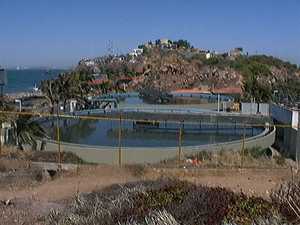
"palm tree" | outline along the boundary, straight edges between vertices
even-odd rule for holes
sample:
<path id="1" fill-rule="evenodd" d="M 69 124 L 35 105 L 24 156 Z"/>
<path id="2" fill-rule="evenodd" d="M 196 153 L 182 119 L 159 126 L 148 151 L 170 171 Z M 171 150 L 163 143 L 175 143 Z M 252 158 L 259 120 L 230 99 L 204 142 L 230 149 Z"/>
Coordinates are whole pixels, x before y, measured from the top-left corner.
<path id="1" fill-rule="evenodd" d="M 37 121 L 33 120 L 32 116 L 28 115 L 19 115 L 19 117 L 12 123 L 13 125 L 13 137 L 15 141 L 16 144 L 20 150 L 24 150 L 24 145 L 26 144 L 30 145 L 33 149 L 36 149 L 37 143 L 37 139 L 39 138 L 43 138 L 47 137 L 47 134 Z"/>
<path id="2" fill-rule="evenodd" d="M 41 87 L 40 87 L 46 98 L 49 104 L 50 110 L 52 114 L 54 111 L 54 107 L 59 101 L 59 89 L 58 84 L 56 80 L 45 80 L 41 82 Z"/>
<path id="3" fill-rule="evenodd" d="M 46 80 L 41 83 L 41 89 L 49 103 L 52 114 L 54 111 L 54 106 L 61 102 L 64 106 L 64 109 L 68 100 L 73 98 L 80 102 L 85 102 L 87 94 L 91 91 L 90 82 L 92 80 L 92 76 L 88 75 L 87 73 L 81 72 L 71 72 L 64 74 L 60 74 L 57 79 L 51 80 Z"/>

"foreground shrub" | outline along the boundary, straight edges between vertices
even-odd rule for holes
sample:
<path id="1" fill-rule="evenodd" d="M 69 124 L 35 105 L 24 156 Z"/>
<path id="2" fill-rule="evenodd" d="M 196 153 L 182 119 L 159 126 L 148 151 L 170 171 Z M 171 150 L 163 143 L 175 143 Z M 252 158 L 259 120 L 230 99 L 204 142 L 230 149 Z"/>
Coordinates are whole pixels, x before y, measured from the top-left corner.
<path id="1" fill-rule="evenodd" d="M 172 215 L 165 210 L 161 211 L 156 211 L 149 213 L 149 215 L 144 218 L 143 221 L 138 222 L 136 221 L 130 221 L 130 220 L 123 224 L 118 223 L 120 224 L 118 225 L 179 225 L 179 224 Z"/>
<path id="2" fill-rule="evenodd" d="M 271 198 L 275 205 L 276 204 L 277 204 L 279 208 L 281 213 L 290 221 L 295 224 L 300 224 L 300 181 L 290 181 L 292 182 L 288 182 L 281 185 L 280 188 L 272 193 Z"/>
<path id="3" fill-rule="evenodd" d="M 184 225 L 253 225 L 283 224 L 277 210 L 268 202 L 260 198 L 251 198 L 241 194 L 237 194 L 222 188 L 211 188 L 203 186 L 197 186 L 189 183 L 176 180 L 164 179 L 154 181 L 147 181 L 125 184 L 127 185 L 114 185 L 102 191 L 78 196 L 74 201 L 69 208 L 62 212 L 52 212 L 47 219 L 47 224 L 72 225 L 91 225 L 95 224 L 108 225 L 175 225 L 179 224 Z"/>
<path id="4" fill-rule="evenodd" d="M 276 217 L 280 217 L 277 211 L 272 205 L 270 202 L 268 202 L 261 198 L 257 198 L 253 197 L 250 198 L 242 194 L 240 195 L 235 195 L 233 201 L 228 214 L 226 217 L 226 221 L 230 221 L 235 223 L 238 224 L 248 225 L 257 224 L 265 224 L 262 222 L 271 221 L 276 221 Z"/>

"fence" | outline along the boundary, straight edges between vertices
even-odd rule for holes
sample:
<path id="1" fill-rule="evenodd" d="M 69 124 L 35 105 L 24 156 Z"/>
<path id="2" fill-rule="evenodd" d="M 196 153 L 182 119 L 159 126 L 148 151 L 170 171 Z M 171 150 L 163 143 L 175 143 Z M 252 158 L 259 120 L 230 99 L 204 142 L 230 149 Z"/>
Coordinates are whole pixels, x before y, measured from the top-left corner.
<path id="1" fill-rule="evenodd" d="M 167 159 L 180 160 L 204 150 L 211 151 L 229 150 L 240 151 L 243 149 L 256 147 L 267 148 L 273 144 L 275 140 L 275 129 L 263 122 L 271 122 L 263 117 L 254 117 L 250 118 L 242 116 L 233 115 L 229 117 L 228 115 L 212 114 L 195 115 L 185 114 L 175 114 L 171 116 L 168 114 L 139 113 L 141 112 L 104 115 L 99 116 L 75 116 L 63 114 L 56 115 L 48 114 L 41 114 L 21 112 L 0 112 L 8 116 L 31 117 L 28 121 L 22 121 L 29 124 L 33 121 L 37 123 L 46 130 L 49 138 L 43 140 L 39 138 L 38 145 L 33 148 L 58 152 L 57 160 L 61 164 L 64 160 L 61 156 L 61 152 L 73 152 L 87 162 L 113 164 L 148 163 L 156 163 Z"/>

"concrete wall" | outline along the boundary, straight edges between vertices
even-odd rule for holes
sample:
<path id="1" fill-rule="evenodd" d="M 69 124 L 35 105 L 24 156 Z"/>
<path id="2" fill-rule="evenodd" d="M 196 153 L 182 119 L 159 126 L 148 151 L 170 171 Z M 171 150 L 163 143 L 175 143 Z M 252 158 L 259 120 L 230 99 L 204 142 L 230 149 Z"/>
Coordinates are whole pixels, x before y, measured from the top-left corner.
<path id="1" fill-rule="evenodd" d="M 291 126 L 292 120 L 292 115 L 293 115 L 292 111 L 284 107 L 278 105 L 272 104 L 271 103 L 270 110 L 270 111 L 272 118 L 281 123 L 286 124 L 290 124 Z"/>
<path id="2" fill-rule="evenodd" d="M 241 103 L 241 113 L 244 114 L 257 114 L 258 110 L 258 104 L 256 103 Z"/>
<path id="3" fill-rule="evenodd" d="M 270 112 L 270 108 L 269 106 L 271 105 L 264 103 L 259 103 L 258 108 L 258 113 L 265 116 L 269 116 Z"/>
<path id="4" fill-rule="evenodd" d="M 277 130 L 276 139 L 275 144 L 278 149 L 282 152 L 289 156 L 294 157 L 296 156 L 297 146 L 297 130 L 287 127 L 278 127 Z"/>
<path id="5" fill-rule="evenodd" d="M 259 114 L 265 116 L 269 116 L 270 114 L 270 107 L 268 103 L 241 103 L 241 113 L 244 114 L 252 115 L 255 114 Z"/>
<path id="6" fill-rule="evenodd" d="M 159 162 L 163 160 L 175 158 L 178 156 L 178 147 L 161 148 L 157 147 L 153 148 L 148 148 L 122 148 L 122 162 L 126 164 L 129 163 L 152 163 Z M 61 146 L 61 150 L 75 153 L 84 160 L 88 162 L 111 164 L 118 164 L 118 148 L 110 147 L 81 145 L 62 143 Z M 182 147 L 182 151 L 184 155 L 191 155 L 203 150 L 212 151 L 227 150 L 231 150 L 240 151 L 242 144 L 242 140 L 217 144 L 194 146 Z M 274 143 L 275 139 L 275 129 L 269 133 L 267 129 L 264 132 L 257 136 L 249 138 L 245 140 L 245 148 L 249 148 L 256 147 L 266 148 L 270 146 Z M 46 146 L 46 151 L 57 151 L 58 147 L 56 142 L 48 142 Z"/>
<path id="7" fill-rule="evenodd" d="M 297 111 L 293 111 L 292 114 L 292 127 L 293 129 L 298 130 L 299 118 L 299 112 Z"/>
<path id="8" fill-rule="evenodd" d="M 286 107 L 273 104 L 272 104 L 270 109 L 272 118 L 274 119 L 276 124 L 278 124 L 278 131 L 276 136 L 276 140 L 275 144 L 277 148 L 281 150 L 281 151 L 294 158 L 298 157 L 299 160 L 300 158 L 300 132 L 298 128 L 299 120 L 299 112 L 291 109 L 286 108 Z"/>

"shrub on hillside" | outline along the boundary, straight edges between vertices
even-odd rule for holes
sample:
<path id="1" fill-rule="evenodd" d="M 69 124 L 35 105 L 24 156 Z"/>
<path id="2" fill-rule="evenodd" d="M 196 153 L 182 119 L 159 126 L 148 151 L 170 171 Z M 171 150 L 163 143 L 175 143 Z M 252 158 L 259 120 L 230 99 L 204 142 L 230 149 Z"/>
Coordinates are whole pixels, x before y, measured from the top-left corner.
<path id="1" fill-rule="evenodd" d="M 223 188 L 213 188 L 202 186 L 197 186 L 189 183 L 176 180 L 165 179 L 161 179 L 156 181 L 147 181 L 131 183 L 123 185 L 114 185 L 99 192 L 95 192 L 78 196 L 69 208 L 61 212 L 57 212 L 53 211 L 47 218 L 47 224 L 74 225 L 86 225 L 90 224 L 113 225 L 174 225 L 178 224 L 187 225 L 204 225 L 208 224 L 213 225 L 250 225 L 254 224 L 258 225 L 269 224 L 283 224 L 277 210 L 268 202 L 260 198 L 254 198 L 248 197 L 242 194 L 236 194 Z"/>

